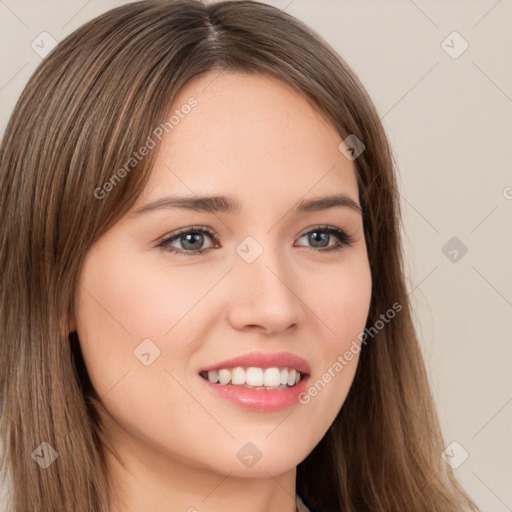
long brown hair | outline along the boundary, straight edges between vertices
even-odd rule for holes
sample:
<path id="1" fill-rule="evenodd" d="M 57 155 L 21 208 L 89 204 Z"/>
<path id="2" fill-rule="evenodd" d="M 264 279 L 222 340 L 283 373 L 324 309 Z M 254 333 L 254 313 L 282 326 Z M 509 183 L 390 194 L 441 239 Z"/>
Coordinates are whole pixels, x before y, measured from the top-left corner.
<path id="1" fill-rule="evenodd" d="M 375 107 L 355 74 L 322 38 L 298 20 L 276 8 L 248 0 L 204 4 L 196 0 L 153 0 L 131 3 L 109 11 L 87 23 L 66 38 L 40 64 L 21 95 L 7 127 L 1 149 L 0 174 L 0 265 L 0 379 L 2 464 L 12 480 L 12 510 L 18 512 L 44 512 L 62 510 L 108 512 L 110 491 L 104 459 L 104 428 L 109 419 L 87 376 L 76 333 L 69 334 L 68 320 L 73 313 L 77 279 L 87 248 L 131 207 L 147 182 L 157 150 L 152 151 L 115 182 L 110 181 L 160 125 L 164 125 L 172 100 L 188 81 L 203 72 L 228 70 L 270 74 L 290 84 L 327 117 L 343 139 L 352 134 L 364 143 L 365 151 L 355 160 L 373 288 L 367 327 L 374 326 L 382 313 L 398 302 L 403 309 L 362 347 L 358 368 L 349 395 L 325 436 L 297 469 L 297 492 L 313 512 L 396 512 L 446 512 L 478 510 L 441 457 L 444 444 L 415 329 L 405 282 L 400 233 L 401 215 L 392 153 Z M 44 441 L 58 453 L 58 460 L 45 469 L 36 463 L 33 454 Z M 107 196 L 97 191 L 110 182 Z"/>

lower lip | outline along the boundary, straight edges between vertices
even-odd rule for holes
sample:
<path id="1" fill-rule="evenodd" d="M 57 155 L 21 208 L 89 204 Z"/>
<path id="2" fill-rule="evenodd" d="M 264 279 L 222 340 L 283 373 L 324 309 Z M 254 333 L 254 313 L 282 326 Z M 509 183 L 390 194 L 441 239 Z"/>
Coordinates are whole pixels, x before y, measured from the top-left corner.
<path id="1" fill-rule="evenodd" d="M 299 394 L 305 392 L 309 376 L 305 376 L 294 386 L 289 388 L 278 390 L 261 390 L 245 388 L 231 385 L 226 385 L 214 384 L 200 376 L 199 377 L 212 392 L 240 407 L 251 410 L 263 412 L 268 412 L 280 410 L 294 405 L 299 402 Z"/>

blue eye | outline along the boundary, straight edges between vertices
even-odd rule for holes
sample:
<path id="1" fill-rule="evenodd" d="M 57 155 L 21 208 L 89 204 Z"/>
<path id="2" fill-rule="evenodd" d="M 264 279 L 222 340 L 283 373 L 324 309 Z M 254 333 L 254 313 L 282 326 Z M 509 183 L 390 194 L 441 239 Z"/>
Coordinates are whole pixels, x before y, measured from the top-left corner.
<path id="1" fill-rule="evenodd" d="M 202 246 L 204 243 L 205 235 L 215 240 L 215 233 L 209 229 L 204 227 L 192 227 L 190 228 L 186 228 L 170 236 L 159 243 L 158 247 L 164 248 L 166 251 L 177 254 L 192 255 L 198 255 L 203 253 L 207 250 L 197 246 Z M 184 250 L 180 250 L 170 245 L 176 241 L 180 241 L 181 245 Z"/>
<path id="2" fill-rule="evenodd" d="M 301 238 L 307 237 L 308 242 L 315 244 L 318 242 L 322 244 L 334 236 L 337 240 L 337 242 L 333 247 L 328 243 L 325 245 L 316 246 L 311 247 L 313 251 L 322 252 L 338 251 L 351 245 L 354 241 L 349 235 L 340 229 L 327 226 L 315 228 L 300 237 Z"/>
<path id="3" fill-rule="evenodd" d="M 208 249 L 220 247 L 217 240 L 216 235 L 213 231 L 205 227 L 199 226 L 184 229 L 172 234 L 168 237 L 157 244 L 157 247 L 161 248 L 170 253 L 192 256 L 196 256 L 205 253 Z M 309 243 L 320 245 L 316 246 L 314 245 L 308 249 L 314 252 L 325 252 L 338 251 L 349 246 L 354 242 L 353 238 L 340 229 L 327 226 L 322 226 L 313 229 L 302 235 L 299 239 L 306 237 Z M 202 247 L 205 241 L 205 237 L 213 240 L 212 246 L 205 248 Z M 181 250 L 171 245 L 177 241 L 181 244 Z M 337 238 L 335 244 L 329 244 L 329 240 L 333 237 Z"/>

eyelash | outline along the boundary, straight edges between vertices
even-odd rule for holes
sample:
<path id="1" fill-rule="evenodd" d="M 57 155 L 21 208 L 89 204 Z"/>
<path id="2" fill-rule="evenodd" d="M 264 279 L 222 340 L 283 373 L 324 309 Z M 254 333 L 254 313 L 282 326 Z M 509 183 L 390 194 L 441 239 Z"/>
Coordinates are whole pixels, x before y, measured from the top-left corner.
<path id="1" fill-rule="evenodd" d="M 193 233 L 208 234 L 216 243 L 216 233 L 207 227 L 197 226 L 183 229 L 171 235 L 157 244 L 157 247 L 161 248 L 167 252 L 175 254 L 181 254 L 189 256 L 198 256 L 215 247 L 200 250 L 190 251 L 183 251 L 169 245 L 171 243 L 181 238 L 185 235 Z M 335 236 L 338 240 L 338 244 L 327 249 L 305 248 L 309 252 L 315 252 L 320 253 L 340 251 L 346 247 L 351 246 L 354 241 L 352 237 L 340 229 L 328 226 L 318 226 L 308 231 L 299 237 L 300 238 L 314 232 L 320 232 Z"/>

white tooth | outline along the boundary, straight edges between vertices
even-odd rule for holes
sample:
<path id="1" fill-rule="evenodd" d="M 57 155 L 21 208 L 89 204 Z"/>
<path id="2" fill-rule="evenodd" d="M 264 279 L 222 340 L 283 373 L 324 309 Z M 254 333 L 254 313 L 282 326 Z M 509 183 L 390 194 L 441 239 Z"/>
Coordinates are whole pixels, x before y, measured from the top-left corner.
<path id="1" fill-rule="evenodd" d="M 243 367 L 236 367 L 231 370 L 231 383 L 234 385 L 242 385 L 246 383 L 246 373 Z"/>
<path id="2" fill-rule="evenodd" d="M 227 369 L 222 369 L 218 371 L 219 377 L 219 381 L 221 385 L 225 385 L 229 383 L 231 379 L 231 371 Z"/>
<path id="3" fill-rule="evenodd" d="M 218 381 L 218 372 L 215 370 L 208 372 L 208 380 L 213 383 L 217 383 Z"/>
<path id="4" fill-rule="evenodd" d="M 251 386 L 262 386 L 263 384 L 263 372 L 262 368 L 253 367 L 249 367 L 247 370 L 246 375 L 246 383 Z"/>
<path id="5" fill-rule="evenodd" d="M 276 387 L 280 385 L 280 373 L 278 367 L 273 367 L 275 368 L 269 368 L 265 369 L 264 374 L 264 386 L 276 386 Z"/>
<path id="6" fill-rule="evenodd" d="M 297 373 L 295 369 L 291 369 L 288 373 L 288 379 L 287 383 L 289 386 L 293 386 L 295 383 L 296 379 L 296 375 Z"/>
<path id="7" fill-rule="evenodd" d="M 208 380 L 213 383 L 218 383 L 222 385 L 226 385 L 230 383 L 233 385 L 255 387 L 265 387 L 283 389 L 287 386 L 291 387 L 300 382 L 301 378 L 300 372 L 294 369 L 273 367 L 265 369 L 254 367 L 246 368 L 240 367 L 236 367 L 231 369 L 225 369 L 213 370 L 208 372 Z"/>

